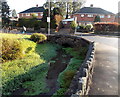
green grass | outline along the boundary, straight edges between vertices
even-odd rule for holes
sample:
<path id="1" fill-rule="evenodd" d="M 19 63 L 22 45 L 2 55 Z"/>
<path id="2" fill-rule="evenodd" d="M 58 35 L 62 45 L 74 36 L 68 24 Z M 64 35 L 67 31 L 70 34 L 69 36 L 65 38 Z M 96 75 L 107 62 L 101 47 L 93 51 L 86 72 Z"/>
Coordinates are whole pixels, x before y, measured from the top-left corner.
<path id="1" fill-rule="evenodd" d="M 2 64 L 2 69 L 1 67 L 2 72 L 2 76 L 3 94 L 6 95 L 11 94 L 12 91 L 17 89 L 21 87 L 26 88 L 27 88 L 28 91 L 25 91 L 24 95 L 37 95 L 41 93 L 47 92 L 49 90 L 44 87 L 46 87 L 45 78 L 48 71 L 48 63 L 52 57 L 56 56 L 56 50 L 59 49 L 59 46 L 54 44 L 47 43 L 41 44 L 37 44 L 32 41 L 25 39 L 30 37 L 29 35 L 9 34 L 0 33 L 1 36 L 4 37 L 9 37 L 15 39 L 19 39 L 19 42 L 20 40 L 23 47 L 23 51 L 25 55 L 23 58 L 10 61 L 8 61 Z"/>
<path id="2" fill-rule="evenodd" d="M 81 49 L 77 49 L 77 50 L 73 48 L 63 48 L 64 51 L 68 54 L 72 56 L 72 57 L 66 69 L 62 72 L 60 74 L 58 77 L 58 82 L 60 86 L 60 89 L 57 90 L 56 93 L 54 93 L 52 97 L 64 97 L 64 93 L 66 92 L 69 87 L 74 76 L 77 71 L 77 70 L 80 66 L 82 63 L 84 59 L 84 57 L 80 54 L 82 54 L 80 50 L 83 50 Z"/>

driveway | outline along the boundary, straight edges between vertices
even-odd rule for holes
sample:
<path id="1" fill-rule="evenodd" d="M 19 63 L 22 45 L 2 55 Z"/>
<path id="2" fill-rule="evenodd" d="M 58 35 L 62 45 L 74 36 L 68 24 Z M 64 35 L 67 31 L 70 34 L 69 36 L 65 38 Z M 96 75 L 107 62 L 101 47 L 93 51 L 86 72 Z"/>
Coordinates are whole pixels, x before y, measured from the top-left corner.
<path id="1" fill-rule="evenodd" d="M 89 94 L 90 95 L 118 95 L 118 38 L 103 37 L 99 36 L 80 36 L 82 37 L 90 40 L 95 41 L 96 45 L 95 61 L 94 65 L 95 65 L 93 77 L 93 82 L 91 86 L 91 88 Z"/>

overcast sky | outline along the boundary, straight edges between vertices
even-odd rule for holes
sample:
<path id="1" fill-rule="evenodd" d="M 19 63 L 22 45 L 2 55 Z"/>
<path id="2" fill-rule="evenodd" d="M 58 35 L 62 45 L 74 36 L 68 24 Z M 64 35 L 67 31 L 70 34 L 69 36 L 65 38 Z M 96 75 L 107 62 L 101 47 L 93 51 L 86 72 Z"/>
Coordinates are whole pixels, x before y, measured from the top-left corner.
<path id="1" fill-rule="evenodd" d="M 18 13 L 27 9 L 31 7 L 37 6 L 36 5 L 37 3 L 40 7 L 41 6 L 45 3 L 46 0 L 7 0 L 11 10 L 15 9 L 17 12 Z M 84 5 L 87 7 L 89 7 L 91 3 L 92 5 L 93 3 L 94 7 L 100 7 L 106 10 L 110 11 L 114 13 L 117 13 L 118 11 L 118 3 L 120 0 L 87 0 L 86 4 Z"/>

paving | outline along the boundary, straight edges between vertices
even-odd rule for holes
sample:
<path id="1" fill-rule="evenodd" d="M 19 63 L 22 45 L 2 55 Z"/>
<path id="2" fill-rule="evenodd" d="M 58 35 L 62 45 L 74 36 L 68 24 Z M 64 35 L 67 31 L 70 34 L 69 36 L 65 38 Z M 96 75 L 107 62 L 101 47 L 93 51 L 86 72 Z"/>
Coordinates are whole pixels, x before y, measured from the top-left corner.
<path id="1" fill-rule="evenodd" d="M 117 38 L 113 39 L 115 38 L 110 38 L 95 36 L 90 36 L 88 37 L 84 36 L 84 38 L 89 39 L 96 42 L 96 46 L 95 61 L 94 65 L 95 65 L 93 76 L 93 80 L 89 94 L 90 95 L 118 95 L 118 46 L 118 42 Z"/>

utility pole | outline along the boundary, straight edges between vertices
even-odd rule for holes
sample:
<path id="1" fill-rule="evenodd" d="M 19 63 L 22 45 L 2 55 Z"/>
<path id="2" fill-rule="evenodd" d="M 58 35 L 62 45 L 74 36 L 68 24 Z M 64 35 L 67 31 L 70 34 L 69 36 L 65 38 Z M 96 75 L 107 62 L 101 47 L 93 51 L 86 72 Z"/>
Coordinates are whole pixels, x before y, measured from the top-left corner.
<path id="1" fill-rule="evenodd" d="M 51 11 L 50 6 L 50 0 L 48 2 L 49 6 L 48 4 L 48 15 L 47 19 L 48 25 L 48 35 L 50 35 L 50 9 Z"/>

